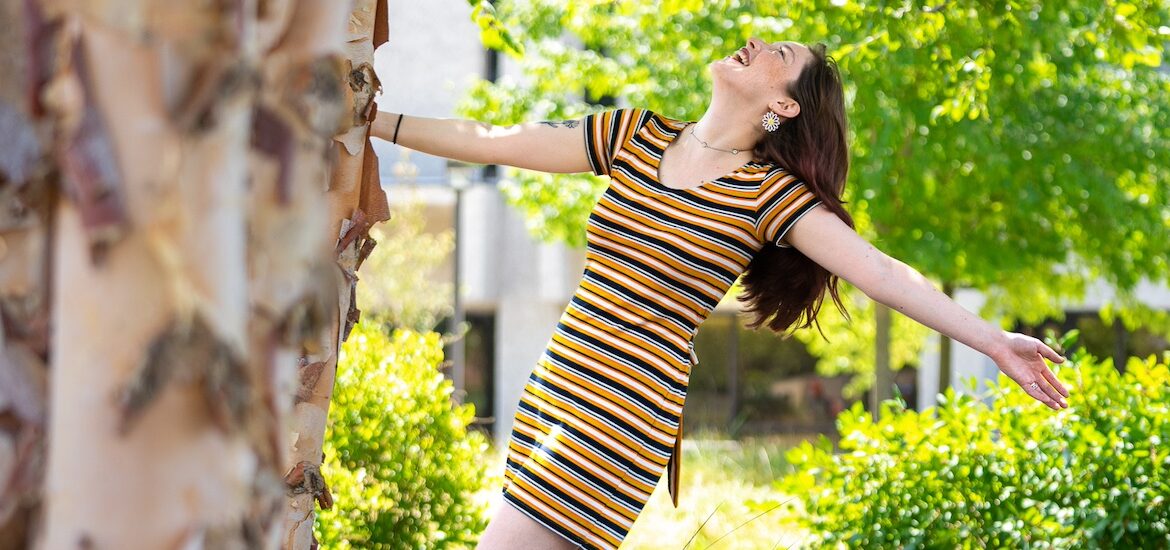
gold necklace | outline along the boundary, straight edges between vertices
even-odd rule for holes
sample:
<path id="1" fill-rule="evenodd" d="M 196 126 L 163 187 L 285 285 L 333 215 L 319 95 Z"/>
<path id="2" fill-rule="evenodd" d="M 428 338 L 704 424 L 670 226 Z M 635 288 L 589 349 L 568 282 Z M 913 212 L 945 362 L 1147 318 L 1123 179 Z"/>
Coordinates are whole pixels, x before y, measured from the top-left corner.
<path id="1" fill-rule="evenodd" d="M 690 136 L 700 143 L 703 148 L 711 149 L 722 152 L 730 153 L 736 155 L 743 151 L 737 148 L 727 149 L 723 149 L 711 146 L 705 141 L 697 137 L 694 130 L 696 125 L 692 125 L 690 128 Z"/>

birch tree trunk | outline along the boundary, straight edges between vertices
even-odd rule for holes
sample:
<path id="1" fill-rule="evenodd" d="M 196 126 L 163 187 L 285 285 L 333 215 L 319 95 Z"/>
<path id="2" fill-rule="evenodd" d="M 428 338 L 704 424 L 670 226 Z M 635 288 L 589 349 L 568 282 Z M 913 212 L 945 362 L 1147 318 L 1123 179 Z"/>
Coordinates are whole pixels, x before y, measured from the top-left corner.
<path id="1" fill-rule="evenodd" d="M 29 93 L 38 81 L 40 51 L 34 48 L 39 28 L 36 17 L 14 1 L 0 3 L 0 33 L 5 42 L 0 51 L 0 135 L 4 138 L 0 151 L 0 549 L 24 548 L 37 522 L 42 478 L 47 399 L 46 385 L 49 331 L 48 244 L 53 189 L 47 184 L 41 160 L 45 153 L 47 127 L 38 121 L 38 106 Z"/>
<path id="2" fill-rule="evenodd" d="M 215 90 L 221 96 L 195 114 L 214 117 L 187 128 L 173 116 L 176 98 L 167 91 L 203 70 L 220 70 L 206 44 L 178 44 L 173 57 L 143 38 L 147 32 L 164 41 L 170 33 L 153 25 L 146 5 L 126 6 L 144 17 L 115 20 L 93 4 L 69 6 L 60 13 L 66 23 L 62 51 L 69 59 L 49 85 L 59 126 L 58 145 L 67 148 L 62 161 L 64 184 L 74 192 L 56 207 L 50 385 L 52 389 L 43 548 L 146 548 L 258 545 L 264 518 L 248 516 L 271 491 L 263 488 L 262 442 L 249 437 L 244 424 L 259 402 L 260 381 L 249 365 L 247 280 L 244 213 L 251 102 L 245 88 Z M 200 13 L 193 5 L 186 14 L 197 35 L 225 30 L 231 14 Z M 220 55 L 240 55 L 230 43 L 219 43 Z M 151 521 L 142 521 L 145 503 L 158 503 L 146 512 Z M 249 71 L 252 58 L 236 70 Z"/>
<path id="3" fill-rule="evenodd" d="M 370 125 L 377 112 L 373 97 L 381 86 L 373 71 L 373 51 L 388 39 L 388 23 L 385 0 L 355 0 L 349 23 L 344 62 L 347 87 L 345 106 L 350 109 L 343 130 L 336 135 L 332 144 L 334 164 L 327 196 L 329 211 L 329 235 L 336 239 L 334 250 L 336 256 L 335 287 L 338 306 L 322 339 L 328 343 L 322 349 L 302 356 L 287 472 L 285 480 L 290 492 L 285 518 L 285 549 L 305 550 L 318 547 L 312 530 L 315 519 L 315 502 L 325 509 L 333 505 L 321 468 L 323 458 L 323 443 L 337 366 L 338 352 L 360 314 L 355 302 L 356 271 L 376 244 L 367 234 L 372 224 L 389 219 L 388 205 L 380 184 L 378 162 L 370 142 Z"/>
<path id="4" fill-rule="evenodd" d="M 283 542 L 284 485 L 298 358 L 336 348 L 337 287 L 349 281 L 334 266 L 336 236 L 321 200 L 331 173 L 332 137 L 353 127 L 346 83 L 353 79 L 342 56 L 349 5 L 321 0 L 175 4 L 156 0 L 29 1 L 0 4 L 0 71 L 0 132 L 5 138 L 0 167 L 0 548 L 33 547 L 54 548 L 275 548 Z M 358 232 L 348 237 L 350 248 L 371 246 L 359 238 L 375 216 L 352 214 Z"/>

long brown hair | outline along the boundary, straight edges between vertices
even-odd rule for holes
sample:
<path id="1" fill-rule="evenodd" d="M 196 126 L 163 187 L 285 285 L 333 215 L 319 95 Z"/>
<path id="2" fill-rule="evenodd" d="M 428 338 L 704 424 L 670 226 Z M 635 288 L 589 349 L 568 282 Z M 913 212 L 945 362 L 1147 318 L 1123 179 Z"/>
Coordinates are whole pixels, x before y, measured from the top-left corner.
<path id="1" fill-rule="evenodd" d="M 758 158 L 777 165 L 803 181 L 823 204 L 852 228 L 853 220 L 843 207 L 842 194 L 848 169 L 848 153 L 843 88 L 835 61 L 826 55 L 823 43 L 809 48 L 813 56 L 787 91 L 800 106 L 800 114 L 783 122 L 778 130 L 767 134 L 756 146 L 754 152 Z M 755 329 L 766 323 L 768 328 L 776 332 L 783 332 L 792 326 L 803 328 L 813 326 L 827 290 L 843 314 L 848 315 L 838 294 L 838 277 L 811 260 L 795 248 L 784 248 L 765 242 L 764 247 L 755 255 L 741 278 L 743 291 L 738 299 L 746 304 L 745 310 L 756 317 L 746 326 Z"/>

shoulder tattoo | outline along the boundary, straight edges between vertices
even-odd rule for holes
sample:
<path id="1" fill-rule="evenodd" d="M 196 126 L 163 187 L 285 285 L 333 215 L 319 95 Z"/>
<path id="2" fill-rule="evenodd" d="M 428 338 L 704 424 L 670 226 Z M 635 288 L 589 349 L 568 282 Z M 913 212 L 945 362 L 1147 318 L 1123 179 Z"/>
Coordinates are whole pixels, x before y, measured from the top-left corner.
<path id="1" fill-rule="evenodd" d="M 569 120 L 565 121 L 543 121 L 540 123 L 554 128 L 562 127 L 571 128 L 577 128 L 580 124 L 580 120 Z"/>

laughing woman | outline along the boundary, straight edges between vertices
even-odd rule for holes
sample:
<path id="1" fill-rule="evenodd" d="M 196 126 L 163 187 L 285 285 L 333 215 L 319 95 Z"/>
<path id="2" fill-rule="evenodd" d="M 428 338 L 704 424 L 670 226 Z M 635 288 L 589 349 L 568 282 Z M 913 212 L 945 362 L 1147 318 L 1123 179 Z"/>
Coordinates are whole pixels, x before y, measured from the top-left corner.
<path id="1" fill-rule="evenodd" d="M 682 121 L 642 109 L 617 109 L 572 121 L 496 127 L 468 121 L 430 119 L 383 112 L 376 119 L 374 135 L 418 151 L 473 163 L 500 164 L 553 173 L 592 172 L 610 181 L 587 221 L 586 271 L 525 386 L 509 443 L 503 505 L 481 538 L 480 549 L 617 548 L 665 471 L 677 500 L 678 439 L 689 375 L 694 364 L 693 334 L 741 274 L 744 300 L 754 322 L 777 332 L 811 325 L 827 293 L 840 307 L 836 283 L 841 277 L 874 299 L 989 356 L 1032 397 L 1058 410 L 1069 393 L 1044 362 L 1064 359 L 1035 338 L 1002 331 L 954 303 L 914 269 L 882 253 L 856 234 L 841 201 L 848 165 L 843 89 L 838 71 L 821 46 L 751 39 L 737 53 L 709 64 L 713 84 L 709 107 L 697 122 Z"/>

